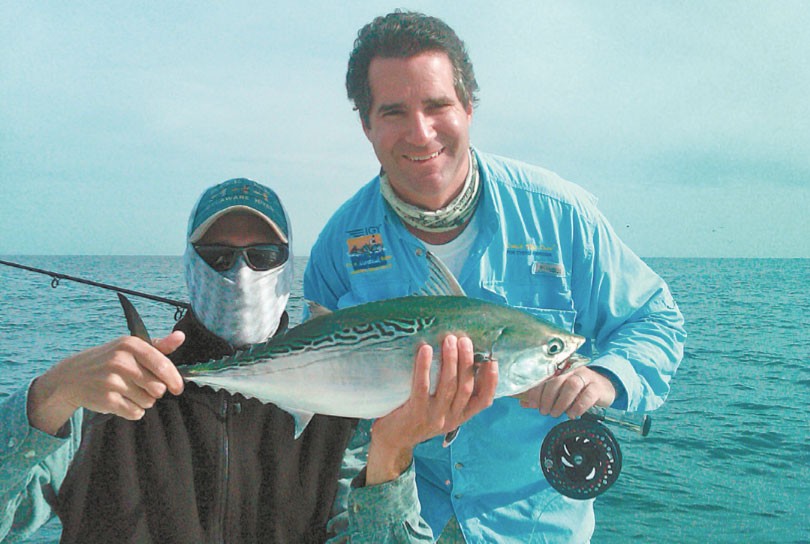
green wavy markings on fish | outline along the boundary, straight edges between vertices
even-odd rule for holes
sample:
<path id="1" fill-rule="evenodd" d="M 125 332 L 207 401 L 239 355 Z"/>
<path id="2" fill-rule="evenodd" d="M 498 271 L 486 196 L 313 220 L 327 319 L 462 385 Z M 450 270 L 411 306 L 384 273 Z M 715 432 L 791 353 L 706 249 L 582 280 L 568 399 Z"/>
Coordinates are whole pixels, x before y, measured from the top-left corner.
<path id="1" fill-rule="evenodd" d="M 314 413 L 347 417 L 372 418 L 386 415 L 406 401 L 410 395 L 415 354 L 420 344 L 427 343 L 434 347 L 434 363 L 431 368 L 431 383 L 434 387 L 438 380 L 441 341 L 448 334 L 466 335 L 473 341 L 477 361 L 498 360 L 499 376 L 496 397 L 516 395 L 533 387 L 552 376 L 587 363 L 588 359 L 574 353 L 585 342 L 583 338 L 514 308 L 466 297 L 454 279 L 439 262 L 430 272 L 439 276 L 428 283 L 443 286 L 425 292 L 448 291 L 458 294 L 415 296 L 372 302 L 331 312 L 316 306 L 312 319 L 265 343 L 222 359 L 183 368 L 181 372 L 187 380 L 275 404 L 296 418 L 296 435 L 300 434 Z"/>

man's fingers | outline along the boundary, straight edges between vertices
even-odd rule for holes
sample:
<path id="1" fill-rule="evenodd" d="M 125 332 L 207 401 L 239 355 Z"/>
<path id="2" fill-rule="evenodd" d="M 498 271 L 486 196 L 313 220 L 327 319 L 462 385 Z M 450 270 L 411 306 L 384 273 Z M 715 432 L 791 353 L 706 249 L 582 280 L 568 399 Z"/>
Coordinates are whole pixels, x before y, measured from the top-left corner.
<path id="1" fill-rule="evenodd" d="M 580 417 L 594 405 L 609 406 L 615 398 L 615 389 L 608 379 L 597 372 L 583 368 L 576 371 L 549 379 L 529 390 L 516 396 L 520 401 L 522 407 L 536 409 L 543 415 L 548 415 L 556 418 L 565 413 L 572 419 Z"/>
<path id="2" fill-rule="evenodd" d="M 126 397 L 120 396 L 115 402 L 111 402 L 113 409 L 108 412 L 125 419 L 133 421 L 140 420 L 145 414 L 145 410 L 151 406 L 145 407 L 134 401 Z"/>
<path id="3" fill-rule="evenodd" d="M 131 413 L 135 414 L 139 419 L 143 415 L 137 416 L 138 411 L 144 411 L 154 406 L 157 399 L 146 391 L 138 387 L 132 386 L 122 395 L 123 401 L 134 409 L 130 409 Z"/>
<path id="4" fill-rule="evenodd" d="M 139 384 L 149 390 L 154 389 L 146 385 L 150 379 L 155 379 L 164 384 L 166 388 L 174 394 L 179 394 L 183 391 L 184 385 L 183 379 L 174 364 L 163 353 L 171 353 L 185 341 L 185 336 L 181 331 L 176 331 L 164 338 L 155 340 L 153 345 L 140 341 L 134 344 L 132 348 L 133 355 L 138 365 L 144 369 L 144 374 L 151 377 L 144 380 Z"/>
<path id="5" fill-rule="evenodd" d="M 475 389 L 476 376 L 474 366 L 474 350 L 472 342 L 468 337 L 462 337 L 457 339 L 457 364 L 456 387 L 455 394 L 451 406 L 451 413 L 457 418 L 461 420 Z"/>
<path id="6" fill-rule="evenodd" d="M 542 396 L 545 385 L 545 382 L 544 382 L 535 387 L 517 395 L 516 396 L 520 401 L 521 406 L 525 408 L 535 409 L 539 409 L 540 405 L 540 400 Z"/>
<path id="7" fill-rule="evenodd" d="M 165 356 L 160 365 L 160 370 L 156 373 L 154 369 L 150 369 L 167 387 L 172 394 L 179 395 L 184 390 L 184 382 L 176 368 Z M 155 342 L 155 346 L 162 354 L 167 355 L 175 351 L 185 340 L 185 334 L 181 331 L 174 331 L 163 339 L 159 339 Z"/>
<path id="8" fill-rule="evenodd" d="M 497 387 L 499 374 L 497 361 L 492 360 L 479 365 L 476 375 L 473 393 L 469 400 L 463 414 L 463 420 L 467 420 L 486 408 L 492 405 L 494 397 Z"/>
<path id="9" fill-rule="evenodd" d="M 559 388 L 556 398 L 552 404 L 550 411 L 550 415 L 555 418 L 560 416 L 570 408 L 580 394 L 585 388 L 587 384 L 582 376 L 575 373 L 568 375 Z"/>
<path id="10" fill-rule="evenodd" d="M 432 365 L 433 351 L 433 347 L 427 344 L 423 344 L 418 348 L 413 372 L 411 398 L 418 403 L 426 402 L 430 395 L 430 370 Z"/>
<path id="11" fill-rule="evenodd" d="M 543 415 L 551 415 L 552 410 L 556 403 L 562 386 L 567 376 L 557 376 L 548 379 L 542 383 L 542 387 L 538 400 L 538 410 Z"/>
<path id="12" fill-rule="evenodd" d="M 146 391 L 135 384 L 131 378 L 113 374 L 107 377 L 101 385 L 102 389 L 89 396 L 86 407 L 96 412 L 103 413 L 109 413 L 132 420 L 141 418 L 145 410 L 150 408 L 156 403 L 156 398 Z"/>
<path id="13" fill-rule="evenodd" d="M 447 335 L 442 343 L 441 352 L 441 366 L 438 386 L 434 395 L 435 400 L 446 409 L 451 406 L 456 394 L 458 379 L 458 338 L 454 335 Z"/>
<path id="14" fill-rule="evenodd" d="M 579 394 L 575 400 L 565 411 L 569 418 L 574 419 L 581 417 L 587 410 L 596 405 L 596 404 L 599 399 L 599 395 L 595 388 L 589 383 Z"/>
<path id="15" fill-rule="evenodd" d="M 165 355 L 168 355 L 175 351 L 185 340 L 185 334 L 181 331 L 174 331 L 163 338 L 153 340 L 153 345 Z"/>
<path id="16" fill-rule="evenodd" d="M 166 383 L 157 377 L 144 366 L 139 366 L 131 378 L 133 385 L 141 389 L 147 394 L 155 399 L 163 397 L 168 388 Z"/>
<path id="17" fill-rule="evenodd" d="M 610 406 L 615 399 L 616 393 L 614 386 L 607 377 L 590 369 L 582 369 L 582 371 L 575 374 L 578 380 L 582 381 L 583 386 L 576 398 L 565 411 L 570 418 L 577 418 L 582 416 L 587 410 L 596 405 L 605 406 Z"/>
<path id="18" fill-rule="evenodd" d="M 159 349 L 168 349 L 172 351 L 184 341 L 184 335 L 181 331 L 171 334 L 165 338 L 156 340 L 154 346 L 135 337 L 125 337 L 116 352 L 104 365 L 110 374 L 120 376 L 124 382 L 118 390 L 126 396 L 128 389 L 138 389 L 155 399 L 162 397 L 168 390 L 175 394 L 180 394 L 183 389 L 183 379 L 174 365 Z M 134 394 L 133 401 L 143 407 L 146 401 L 138 394 Z"/>

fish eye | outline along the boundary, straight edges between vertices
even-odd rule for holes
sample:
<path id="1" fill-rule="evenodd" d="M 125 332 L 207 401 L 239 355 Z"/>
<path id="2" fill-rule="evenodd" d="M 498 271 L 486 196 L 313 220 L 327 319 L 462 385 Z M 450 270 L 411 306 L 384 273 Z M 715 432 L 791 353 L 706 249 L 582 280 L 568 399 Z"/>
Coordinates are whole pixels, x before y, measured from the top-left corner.
<path id="1" fill-rule="evenodd" d="M 556 355 L 563 351 L 564 347 L 563 341 L 559 338 L 556 337 L 549 340 L 547 344 L 547 353 L 550 355 Z"/>

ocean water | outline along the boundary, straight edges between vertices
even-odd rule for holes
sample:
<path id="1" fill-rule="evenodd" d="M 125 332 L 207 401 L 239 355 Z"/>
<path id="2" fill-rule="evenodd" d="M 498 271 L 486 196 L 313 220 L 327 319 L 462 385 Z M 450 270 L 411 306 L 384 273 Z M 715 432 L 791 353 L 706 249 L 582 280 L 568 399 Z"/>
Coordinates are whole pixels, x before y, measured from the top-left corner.
<path id="1" fill-rule="evenodd" d="M 646 439 L 622 429 L 613 429 L 623 453 L 623 471 L 617 483 L 596 501 L 597 527 L 593 543 L 810 543 L 810 339 L 810 260 L 696 259 L 648 259 L 652 267 L 667 280 L 687 320 L 688 339 L 685 356 L 666 405 L 652 414 L 652 431 Z M 52 290 L 49 277 L 0 265 L 0 397 L 21 386 L 66 355 L 128 333 L 115 293 L 65 280 Z M 6 257 L 2 259 L 181 300 L 186 297 L 179 257 Z M 131 297 L 153 335 L 169 332 L 174 322 L 174 310 L 169 306 Z M 30 542 L 58 542 L 59 522 L 50 522 Z M 301 315 L 300 279 L 293 292 L 291 316 L 295 322 Z M 297 277 L 301 278 L 306 259 L 296 259 Z"/>

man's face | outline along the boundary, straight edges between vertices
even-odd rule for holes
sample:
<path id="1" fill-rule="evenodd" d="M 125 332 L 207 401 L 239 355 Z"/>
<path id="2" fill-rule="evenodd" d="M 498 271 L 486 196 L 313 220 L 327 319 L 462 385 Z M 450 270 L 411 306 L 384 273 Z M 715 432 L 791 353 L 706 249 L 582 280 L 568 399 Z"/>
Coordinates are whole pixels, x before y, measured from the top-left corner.
<path id="1" fill-rule="evenodd" d="M 460 103 L 454 88 L 452 63 L 444 52 L 425 52 L 410 58 L 374 58 L 369 67 L 369 81 L 372 99 L 368 125 L 363 124 L 365 132 L 395 192 L 405 201 L 427 209 L 436 210 L 446 205 L 460 192 L 468 170 L 469 129 L 472 117 L 472 106 Z"/>

